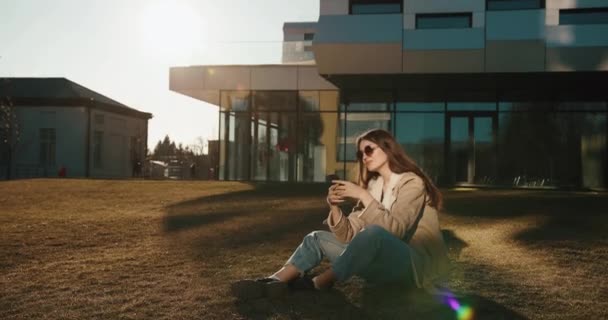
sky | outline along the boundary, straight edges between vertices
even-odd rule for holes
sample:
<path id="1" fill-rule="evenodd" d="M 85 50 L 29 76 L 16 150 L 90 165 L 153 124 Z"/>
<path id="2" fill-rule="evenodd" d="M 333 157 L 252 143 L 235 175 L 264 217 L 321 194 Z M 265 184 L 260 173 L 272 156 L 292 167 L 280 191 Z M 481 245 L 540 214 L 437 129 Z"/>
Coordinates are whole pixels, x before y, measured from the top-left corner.
<path id="1" fill-rule="evenodd" d="M 226 64 L 257 64 L 280 63 L 283 22 L 318 21 L 319 0 L 43 0 L 0 0 L 0 77 L 64 77 L 135 109 L 154 114 L 149 123 L 148 146 L 151 150 L 166 135 L 185 146 L 196 144 L 199 137 L 216 140 L 218 131 L 218 107 L 174 92 L 169 90 L 169 67 L 176 66 Z"/>

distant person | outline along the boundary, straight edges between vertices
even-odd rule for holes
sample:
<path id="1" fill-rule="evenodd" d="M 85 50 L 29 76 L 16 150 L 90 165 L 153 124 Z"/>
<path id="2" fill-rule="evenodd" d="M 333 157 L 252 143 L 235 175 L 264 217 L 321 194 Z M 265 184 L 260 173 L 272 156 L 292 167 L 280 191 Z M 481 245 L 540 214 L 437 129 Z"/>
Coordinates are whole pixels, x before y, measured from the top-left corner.
<path id="1" fill-rule="evenodd" d="M 142 166 L 142 162 L 139 160 L 137 159 L 133 161 L 133 169 L 132 173 L 133 177 L 139 177 L 141 176 Z"/>
<path id="2" fill-rule="evenodd" d="M 233 293 L 243 299 L 282 294 L 289 288 L 296 290 L 317 290 L 329 288 L 337 281 L 344 281 L 356 275 L 373 284 L 397 284 L 405 288 L 424 287 L 432 288 L 435 281 L 447 271 L 447 252 L 440 230 L 437 213 L 442 205 L 442 196 L 439 190 L 423 171 L 408 157 L 403 149 L 389 132 L 378 128 L 364 133 L 356 139 L 359 174 L 358 184 L 341 180 L 334 180 L 326 198 L 330 211 L 326 221 L 331 231 L 315 231 L 305 236 L 302 242 L 282 268 L 266 278 L 240 280 L 232 284 Z M 320 264 L 324 257 L 331 262 L 331 268 L 313 278 L 307 272 Z M 357 204 L 348 216 L 343 213 L 338 205 L 348 198 L 357 200 Z"/>
<path id="3" fill-rule="evenodd" d="M 65 178 L 67 175 L 67 167 L 66 169 L 65 165 L 62 165 L 59 170 L 58 172 L 58 176 L 61 178 Z"/>
<path id="4" fill-rule="evenodd" d="M 194 163 L 193 162 L 190 166 L 190 177 L 191 179 L 195 179 L 196 175 L 196 164 Z"/>

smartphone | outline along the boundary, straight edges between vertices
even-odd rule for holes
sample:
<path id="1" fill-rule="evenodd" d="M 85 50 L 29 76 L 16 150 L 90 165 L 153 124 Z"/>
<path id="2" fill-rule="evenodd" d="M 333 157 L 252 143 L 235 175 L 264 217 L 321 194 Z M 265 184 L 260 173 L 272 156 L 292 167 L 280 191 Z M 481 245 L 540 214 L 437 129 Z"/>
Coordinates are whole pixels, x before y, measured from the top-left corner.
<path id="1" fill-rule="evenodd" d="M 331 185 L 333 180 L 340 180 L 340 177 L 338 175 L 334 174 L 331 174 L 326 176 L 326 182 Z"/>

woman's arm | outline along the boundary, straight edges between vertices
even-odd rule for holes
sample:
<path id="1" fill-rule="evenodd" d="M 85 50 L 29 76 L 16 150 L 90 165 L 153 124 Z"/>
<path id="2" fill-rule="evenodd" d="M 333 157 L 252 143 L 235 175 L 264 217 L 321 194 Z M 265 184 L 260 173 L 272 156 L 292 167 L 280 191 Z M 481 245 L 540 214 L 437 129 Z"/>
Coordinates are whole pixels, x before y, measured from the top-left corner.
<path id="1" fill-rule="evenodd" d="M 425 192 L 424 183 L 418 176 L 406 178 L 405 182 L 401 182 L 395 195 L 396 199 L 391 208 L 386 208 L 376 201 L 372 201 L 362 212 L 351 218 L 361 220 L 364 225 L 369 225 L 374 224 L 383 227 L 397 237 L 402 238 L 415 222 L 420 210 L 424 204 L 424 196 Z"/>
<path id="2" fill-rule="evenodd" d="M 374 200 L 370 193 L 366 190 L 351 182 L 340 180 L 334 180 L 334 185 L 330 190 L 330 194 L 333 194 L 342 199 L 346 197 L 359 200 L 348 218 L 341 212 L 339 208 L 332 209 L 328 218 L 327 222 L 331 230 L 339 240 L 345 243 L 349 242 L 364 226 L 363 222 L 359 220 L 351 220 L 350 217 L 355 215 Z M 328 196 L 328 202 L 330 202 L 329 198 Z"/>

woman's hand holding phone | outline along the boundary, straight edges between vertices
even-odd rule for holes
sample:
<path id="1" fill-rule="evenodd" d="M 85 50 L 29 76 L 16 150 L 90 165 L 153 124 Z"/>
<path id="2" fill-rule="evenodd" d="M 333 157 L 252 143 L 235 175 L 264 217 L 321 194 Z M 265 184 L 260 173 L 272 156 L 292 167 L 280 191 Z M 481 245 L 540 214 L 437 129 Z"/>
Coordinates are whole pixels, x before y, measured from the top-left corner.
<path id="1" fill-rule="evenodd" d="M 333 184 L 329 187 L 327 199 L 327 203 L 331 206 L 336 206 L 344 202 L 344 201 L 343 197 L 338 194 L 337 189 L 339 185 L 337 184 Z"/>

